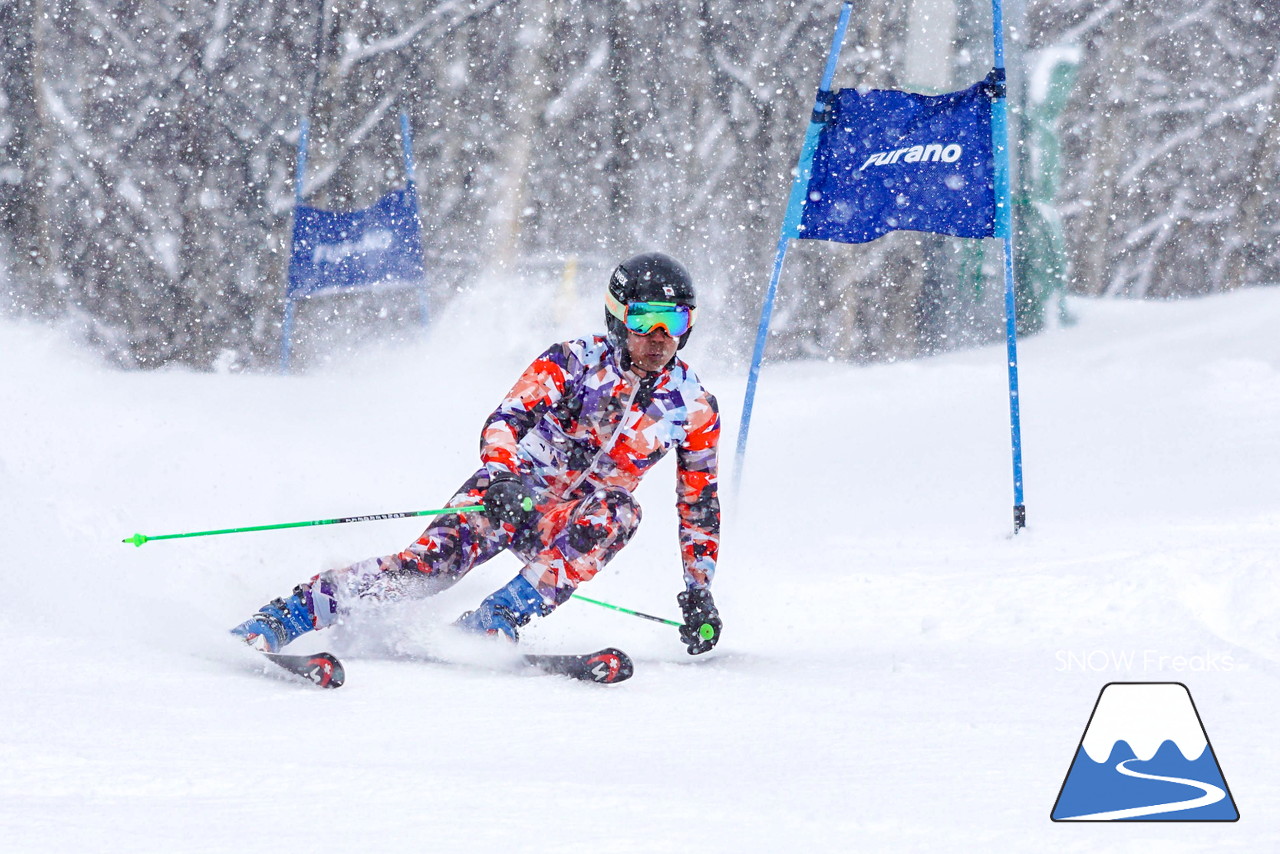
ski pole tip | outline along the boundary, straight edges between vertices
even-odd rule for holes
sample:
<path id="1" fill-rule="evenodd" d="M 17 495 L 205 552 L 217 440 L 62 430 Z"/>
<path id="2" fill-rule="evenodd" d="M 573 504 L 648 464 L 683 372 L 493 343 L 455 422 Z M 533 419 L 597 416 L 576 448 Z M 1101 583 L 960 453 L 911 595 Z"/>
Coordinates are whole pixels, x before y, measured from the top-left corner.
<path id="1" fill-rule="evenodd" d="M 122 540 L 123 543 L 136 545 L 134 547 L 139 547 L 143 544 L 148 541 L 149 538 L 140 533 L 135 533 L 132 537 L 126 538 Z"/>

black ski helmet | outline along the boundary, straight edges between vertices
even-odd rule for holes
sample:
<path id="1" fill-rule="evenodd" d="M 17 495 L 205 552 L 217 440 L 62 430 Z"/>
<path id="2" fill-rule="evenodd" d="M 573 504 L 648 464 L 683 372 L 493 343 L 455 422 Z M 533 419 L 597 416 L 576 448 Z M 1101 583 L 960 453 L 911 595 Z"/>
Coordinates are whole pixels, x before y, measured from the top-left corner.
<path id="1" fill-rule="evenodd" d="M 691 276 L 686 268 L 672 257 L 660 252 L 649 252 L 637 255 L 619 264 L 611 274 L 606 297 L 606 321 L 610 338 L 618 346 L 623 346 L 626 340 L 625 311 L 630 303 L 644 301 L 671 302 L 696 310 L 697 299 Z M 692 330 L 694 316 L 690 316 L 690 329 L 679 337 L 677 350 L 684 347 Z"/>

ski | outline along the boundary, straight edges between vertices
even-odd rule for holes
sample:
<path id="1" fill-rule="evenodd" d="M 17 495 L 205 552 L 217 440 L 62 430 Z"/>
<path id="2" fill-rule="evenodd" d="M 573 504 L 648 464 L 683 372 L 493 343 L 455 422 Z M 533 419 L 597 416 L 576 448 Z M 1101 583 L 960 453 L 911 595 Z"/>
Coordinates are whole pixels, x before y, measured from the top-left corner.
<path id="1" fill-rule="evenodd" d="M 565 676 L 573 679 L 601 684 L 613 684 L 630 679 L 634 672 L 633 662 L 627 654 L 615 648 L 607 648 L 595 652 L 584 654 L 529 654 L 522 656 L 523 663 L 544 673 Z M 338 688 L 344 684 L 345 672 L 342 663 L 331 653 L 319 652 L 308 655 L 296 655 L 277 653 L 260 653 L 266 660 L 285 671 L 321 688 Z"/>
<path id="2" fill-rule="evenodd" d="M 314 653 L 309 655 L 295 655 L 263 652 L 263 657 L 280 668 L 305 680 L 321 688 L 338 688 L 344 684 L 345 672 L 342 663 L 332 654 L 325 652 Z"/>
<path id="3" fill-rule="evenodd" d="M 578 655 L 572 654 L 529 654 L 522 657 L 527 664 L 544 672 L 602 684 L 613 684 L 627 680 L 634 674 L 633 662 L 627 654 L 615 648 L 607 648 L 591 653 Z"/>

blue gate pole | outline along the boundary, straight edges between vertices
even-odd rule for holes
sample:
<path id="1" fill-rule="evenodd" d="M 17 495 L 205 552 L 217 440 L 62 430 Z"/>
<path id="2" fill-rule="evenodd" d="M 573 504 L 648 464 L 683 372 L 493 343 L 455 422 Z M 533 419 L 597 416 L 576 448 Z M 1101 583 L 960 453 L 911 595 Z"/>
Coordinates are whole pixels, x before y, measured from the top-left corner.
<path id="1" fill-rule="evenodd" d="M 1014 534 L 1026 525 L 1026 514 L 1024 498 L 1018 373 L 1015 283 L 1013 247 L 1012 208 L 1010 186 L 1010 158 L 1008 138 L 1007 97 L 1003 88 L 993 103 L 992 128 L 995 157 L 995 191 L 996 217 L 995 234 L 1003 239 L 1004 263 L 1006 331 L 1014 496 Z M 1003 31 L 1002 0 L 993 0 L 994 64 L 1003 85 L 1005 66 Z"/>
<path id="2" fill-rule="evenodd" d="M 415 227 L 418 232 L 420 241 L 421 225 L 418 216 L 418 198 L 416 189 L 415 164 L 413 154 L 411 126 L 407 112 L 400 112 L 400 121 L 402 149 L 408 192 L 413 202 L 412 206 L 415 218 Z M 419 283 L 419 302 L 420 324 L 425 328 L 429 321 L 429 305 L 424 268 Z"/>
<path id="3" fill-rule="evenodd" d="M 292 282 L 287 276 L 284 315 L 282 326 L 282 333 L 280 367 L 282 373 L 289 373 L 291 357 L 291 342 L 294 324 L 295 304 L 292 294 Z M 309 118 L 302 116 L 299 123 L 299 136 L 295 175 L 295 229 L 296 227 L 296 209 L 302 205 L 304 190 L 304 183 L 309 137 Z M 292 259 L 294 237 L 291 231 L 290 250 L 290 259 Z"/>
<path id="4" fill-rule="evenodd" d="M 405 173 L 407 182 L 411 184 L 415 182 L 415 165 L 413 155 L 411 128 L 408 114 L 402 111 L 399 116 L 400 121 L 402 149 Z"/>
<path id="5" fill-rule="evenodd" d="M 736 496 L 740 486 L 747 442 L 759 373 L 765 350 L 774 302 L 790 239 L 798 236 L 812 171 L 812 162 L 821 132 L 828 117 L 830 89 L 852 8 L 852 0 L 846 0 L 842 6 L 797 165 L 778 241 L 773 268 L 761 313 L 738 432 L 733 475 L 733 489 Z"/>

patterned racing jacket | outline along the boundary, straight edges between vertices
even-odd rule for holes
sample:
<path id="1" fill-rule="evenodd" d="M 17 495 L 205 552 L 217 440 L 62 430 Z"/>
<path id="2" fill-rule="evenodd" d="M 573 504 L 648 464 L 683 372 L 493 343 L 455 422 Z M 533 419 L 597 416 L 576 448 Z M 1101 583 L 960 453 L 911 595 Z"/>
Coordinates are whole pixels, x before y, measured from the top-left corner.
<path id="1" fill-rule="evenodd" d="M 619 352 L 604 335 L 554 344 L 528 367 L 486 423 L 481 438 L 481 457 L 491 476 L 508 472 L 519 476 L 536 489 L 565 500 L 579 498 L 602 486 L 619 487 L 632 494 L 646 472 L 674 447 L 677 457 L 677 505 L 681 551 L 686 587 L 707 587 L 714 574 L 719 545 L 720 511 L 718 496 L 717 456 L 720 425 L 717 403 L 687 364 L 676 357 L 665 370 L 642 377 L 622 365 Z"/>

